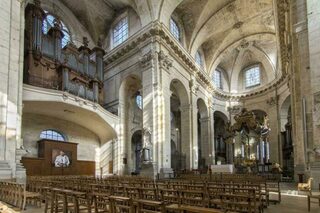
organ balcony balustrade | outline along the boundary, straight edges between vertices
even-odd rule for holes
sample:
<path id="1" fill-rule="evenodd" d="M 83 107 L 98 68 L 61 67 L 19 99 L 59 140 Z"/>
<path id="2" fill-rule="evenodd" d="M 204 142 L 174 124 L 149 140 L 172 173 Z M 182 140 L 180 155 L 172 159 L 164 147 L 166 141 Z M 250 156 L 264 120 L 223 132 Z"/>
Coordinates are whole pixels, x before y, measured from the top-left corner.
<path id="1" fill-rule="evenodd" d="M 35 1 L 35 4 L 29 4 L 26 9 L 25 51 L 24 78 L 24 83 L 35 86 L 51 89 L 64 91 L 80 97 L 94 102 L 101 103 L 103 96 L 103 72 L 104 68 L 103 57 L 105 53 L 101 46 L 101 40 L 98 41 L 98 46 L 92 49 L 88 48 L 88 41 L 86 37 L 83 38 L 83 44 L 79 49 L 71 43 L 62 48 L 62 39 L 64 35 L 61 22 L 56 19 L 50 28 L 47 34 L 43 33 L 42 27 L 45 16 L 45 12 L 41 7 L 39 1 Z"/>

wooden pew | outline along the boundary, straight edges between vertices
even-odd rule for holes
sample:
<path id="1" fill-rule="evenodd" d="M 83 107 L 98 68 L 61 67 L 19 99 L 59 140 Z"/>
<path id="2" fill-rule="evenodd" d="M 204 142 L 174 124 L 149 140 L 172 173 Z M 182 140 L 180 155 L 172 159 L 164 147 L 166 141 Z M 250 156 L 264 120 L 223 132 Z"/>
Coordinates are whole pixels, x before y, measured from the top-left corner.
<path id="1" fill-rule="evenodd" d="M 166 211 L 167 212 L 175 212 L 196 213 L 222 213 L 223 211 L 216 209 L 200 207 L 191 206 L 187 205 L 172 204 L 165 207 Z"/>

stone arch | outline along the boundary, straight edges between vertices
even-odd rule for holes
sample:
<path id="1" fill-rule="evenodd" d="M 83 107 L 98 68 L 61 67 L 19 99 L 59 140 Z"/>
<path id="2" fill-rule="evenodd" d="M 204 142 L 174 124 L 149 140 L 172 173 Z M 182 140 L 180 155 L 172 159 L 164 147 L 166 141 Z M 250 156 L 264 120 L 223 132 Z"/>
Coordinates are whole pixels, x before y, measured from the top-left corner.
<path id="1" fill-rule="evenodd" d="M 171 127 L 170 129 L 171 133 L 171 137 L 175 136 L 176 143 L 179 154 L 178 160 L 180 159 L 179 165 L 179 169 L 183 169 L 190 168 L 191 164 L 192 149 L 190 144 L 191 142 L 190 124 L 191 118 L 191 111 L 188 93 L 186 88 L 181 81 L 177 80 L 178 79 L 173 79 L 170 84 L 171 95 L 170 102 L 170 106 L 171 116 L 175 116 L 175 126 L 171 122 Z"/>
<path id="2" fill-rule="evenodd" d="M 220 111 L 215 111 L 214 114 L 214 136 L 215 156 L 215 160 L 216 162 L 220 161 L 223 164 L 227 163 L 227 145 L 225 142 L 225 133 L 226 135 L 225 128 L 226 123 L 227 125 L 228 119 L 228 118 L 226 114 Z"/>
<path id="3" fill-rule="evenodd" d="M 120 86 L 119 93 L 119 109 L 120 123 L 119 146 L 119 161 L 122 162 L 120 170 L 122 174 L 128 174 L 134 170 L 134 164 L 128 164 L 130 159 L 132 163 L 132 154 L 133 152 L 131 144 L 125 142 L 130 141 L 131 137 L 131 130 L 137 130 L 137 125 L 141 125 L 142 121 L 141 119 L 133 120 L 137 118 L 134 117 L 135 109 L 134 101 L 133 99 L 137 93 L 142 87 L 141 79 L 136 75 L 131 74 L 126 77 L 122 82 Z M 142 120 L 142 114 L 141 117 Z"/>

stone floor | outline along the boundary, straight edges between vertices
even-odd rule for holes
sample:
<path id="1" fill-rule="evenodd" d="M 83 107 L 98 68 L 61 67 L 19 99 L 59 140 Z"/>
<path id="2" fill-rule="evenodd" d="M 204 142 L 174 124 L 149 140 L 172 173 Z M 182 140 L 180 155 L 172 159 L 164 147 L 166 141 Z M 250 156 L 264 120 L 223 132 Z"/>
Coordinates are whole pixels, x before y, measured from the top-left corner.
<path id="1" fill-rule="evenodd" d="M 282 193 L 282 202 L 279 204 L 270 204 L 268 208 L 264 210 L 264 213 L 306 213 L 308 212 L 307 203 L 307 197 L 304 195 L 290 195 Z M 320 209 L 319 204 L 315 199 L 311 204 L 311 209 L 310 213 L 320 213 Z M 276 195 L 271 195 L 271 200 L 273 196 L 275 196 Z"/>

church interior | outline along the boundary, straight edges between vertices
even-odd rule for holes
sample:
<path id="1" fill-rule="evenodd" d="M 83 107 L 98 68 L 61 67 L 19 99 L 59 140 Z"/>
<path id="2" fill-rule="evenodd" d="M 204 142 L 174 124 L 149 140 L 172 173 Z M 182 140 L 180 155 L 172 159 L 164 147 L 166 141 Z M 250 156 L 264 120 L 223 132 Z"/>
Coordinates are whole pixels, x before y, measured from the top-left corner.
<path id="1" fill-rule="evenodd" d="M 158 213 L 189 212 L 200 213 L 245 212 L 320 213 L 320 0 L 0 0 L 0 213 L 22 212 L 29 213 L 51 212 L 92 213 Z"/>

